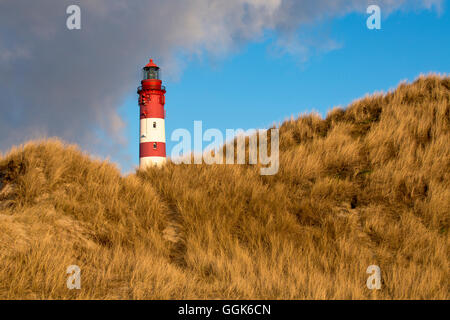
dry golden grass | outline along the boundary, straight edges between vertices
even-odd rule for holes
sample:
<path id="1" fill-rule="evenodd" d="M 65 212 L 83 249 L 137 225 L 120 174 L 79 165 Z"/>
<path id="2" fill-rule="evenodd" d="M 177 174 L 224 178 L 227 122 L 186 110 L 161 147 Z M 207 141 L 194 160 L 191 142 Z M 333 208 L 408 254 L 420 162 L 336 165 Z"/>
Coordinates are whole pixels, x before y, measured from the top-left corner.
<path id="1" fill-rule="evenodd" d="M 249 165 L 168 165 L 123 177 L 114 165 L 92 159 L 72 146 L 67 146 L 56 140 L 33 142 L 12 150 L 0 160 L 0 298 L 17 299 L 300 299 L 449 299 L 449 287 L 450 143 L 450 79 L 446 76 L 421 77 L 412 84 L 401 84 L 394 92 L 369 96 L 355 102 L 345 110 L 335 109 L 324 120 L 314 114 L 284 122 L 280 128 L 280 170 L 276 176 L 261 176 L 257 167 Z M 382 289 L 371 291 L 366 288 L 367 266 L 379 265 L 382 272 Z M 68 290 L 66 268 L 74 263 L 82 269 L 82 290 Z"/>

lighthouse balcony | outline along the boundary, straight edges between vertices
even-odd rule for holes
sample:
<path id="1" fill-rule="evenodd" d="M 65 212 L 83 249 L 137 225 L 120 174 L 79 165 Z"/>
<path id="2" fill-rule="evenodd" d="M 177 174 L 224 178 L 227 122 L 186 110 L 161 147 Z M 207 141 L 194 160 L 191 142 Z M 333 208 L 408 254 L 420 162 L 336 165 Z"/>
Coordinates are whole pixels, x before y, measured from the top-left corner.
<path id="1" fill-rule="evenodd" d="M 154 86 L 146 86 L 145 90 L 146 89 L 151 90 L 157 90 L 166 91 L 166 89 L 164 85 L 156 85 Z M 138 93 L 142 91 L 142 86 L 139 86 L 137 92 L 138 90 Z"/>

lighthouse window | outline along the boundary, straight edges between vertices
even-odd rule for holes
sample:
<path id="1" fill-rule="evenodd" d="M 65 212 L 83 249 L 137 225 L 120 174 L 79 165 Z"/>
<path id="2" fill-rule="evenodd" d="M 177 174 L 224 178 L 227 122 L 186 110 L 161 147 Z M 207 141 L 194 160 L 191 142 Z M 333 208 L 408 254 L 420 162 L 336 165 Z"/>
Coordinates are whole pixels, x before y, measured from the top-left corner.
<path id="1" fill-rule="evenodd" d="M 157 148 L 157 143 L 155 143 L 157 142 L 153 143 L 153 149 L 156 150 Z"/>
<path id="2" fill-rule="evenodd" d="M 144 80 L 149 79 L 159 79 L 159 68 L 153 67 L 145 67 L 143 70 L 143 78 Z"/>
<path id="3" fill-rule="evenodd" d="M 156 128 L 156 122 L 153 122 L 153 128 Z"/>

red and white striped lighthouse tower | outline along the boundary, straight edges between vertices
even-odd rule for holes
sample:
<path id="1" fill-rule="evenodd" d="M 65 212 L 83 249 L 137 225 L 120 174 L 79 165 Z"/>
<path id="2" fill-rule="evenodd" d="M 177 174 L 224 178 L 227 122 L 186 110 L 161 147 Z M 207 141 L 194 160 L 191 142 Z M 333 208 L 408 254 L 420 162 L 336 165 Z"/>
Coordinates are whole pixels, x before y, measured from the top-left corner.
<path id="1" fill-rule="evenodd" d="M 165 164 L 166 159 L 165 130 L 165 112 L 164 108 L 165 102 L 165 88 L 162 84 L 159 72 L 160 68 L 150 58 L 150 62 L 143 68 L 143 78 L 141 85 L 138 89 L 140 110 L 140 169 L 144 169 L 148 166 Z"/>

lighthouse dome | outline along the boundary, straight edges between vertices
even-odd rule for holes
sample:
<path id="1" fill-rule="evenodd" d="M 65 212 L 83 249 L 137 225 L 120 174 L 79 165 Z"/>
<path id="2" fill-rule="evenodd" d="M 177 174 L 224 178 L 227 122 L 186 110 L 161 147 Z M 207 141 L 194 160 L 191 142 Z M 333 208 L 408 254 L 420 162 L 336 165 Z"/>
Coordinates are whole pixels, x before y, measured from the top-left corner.
<path id="1" fill-rule="evenodd" d="M 154 63 L 153 59 L 150 59 L 149 63 L 147 63 L 146 67 L 145 65 L 146 69 L 148 67 L 154 67 L 159 69 L 159 67 Z"/>

